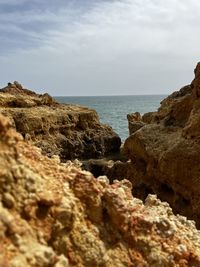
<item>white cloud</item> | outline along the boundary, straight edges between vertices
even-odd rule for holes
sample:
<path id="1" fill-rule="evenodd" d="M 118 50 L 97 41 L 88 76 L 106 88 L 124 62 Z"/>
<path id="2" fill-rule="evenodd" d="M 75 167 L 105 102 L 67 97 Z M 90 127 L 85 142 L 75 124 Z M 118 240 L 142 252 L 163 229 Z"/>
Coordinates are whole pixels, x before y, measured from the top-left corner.
<path id="1" fill-rule="evenodd" d="M 33 88 L 44 88 L 56 95 L 113 94 L 167 93 L 190 81 L 192 77 L 192 70 L 198 59 L 200 38 L 198 34 L 198 26 L 200 22 L 200 2 L 196 0 L 189 1 L 185 0 L 167 0 L 163 1 L 157 0 L 124 0 L 116 1 L 98 2 L 86 11 L 76 7 L 64 6 L 56 10 L 47 10 L 43 12 L 32 10 L 27 11 L 22 14 L 17 9 L 12 15 L 0 17 L 0 22 L 4 21 L 16 34 L 20 32 L 25 37 L 35 41 L 38 45 L 30 48 L 30 41 L 26 49 L 18 49 L 10 54 L 6 53 L 1 59 L 0 71 L 4 78 L 2 82 L 15 79 L 23 82 Z M 40 22 L 42 30 L 32 28 L 28 30 L 23 28 L 24 24 Z M 14 20 L 18 22 L 16 27 Z"/>

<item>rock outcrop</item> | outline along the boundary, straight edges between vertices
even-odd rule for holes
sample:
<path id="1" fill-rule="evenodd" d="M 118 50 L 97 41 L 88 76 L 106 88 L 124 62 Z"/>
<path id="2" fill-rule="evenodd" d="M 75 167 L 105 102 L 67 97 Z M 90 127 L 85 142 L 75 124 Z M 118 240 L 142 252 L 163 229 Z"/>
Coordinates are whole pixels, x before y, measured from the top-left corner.
<path id="1" fill-rule="evenodd" d="M 136 113 L 128 114 L 127 116 L 128 122 L 129 132 L 130 136 L 132 134 L 144 126 L 145 124 L 142 120 L 142 118 L 139 112 L 134 112 Z"/>
<path id="2" fill-rule="evenodd" d="M 15 132 L 8 119 L 0 115 L 0 257 L 0 267 L 65 267 L 70 266 L 89 267 L 100 266 L 104 267 L 151 266 L 169 266 L 196 267 L 200 266 L 200 232 L 196 230 L 194 223 L 181 216 L 174 216 L 171 209 L 167 203 L 163 203 L 154 196 L 149 194 L 144 204 L 139 200 L 133 197 L 131 191 L 132 184 L 128 180 L 116 181 L 110 186 L 107 177 L 100 177 L 96 180 L 90 173 L 64 163 L 59 163 L 58 158 L 52 159 L 42 155 L 39 149 L 23 141 L 21 135 Z"/>
<path id="3" fill-rule="evenodd" d="M 121 143 L 119 136 L 109 126 L 101 124 L 96 111 L 88 108 L 75 105 L 59 104 L 48 94 L 40 95 L 27 89 L 25 89 L 17 82 L 9 83 L 8 86 L 0 90 L 0 113 L 10 118 L 12 125 L 17 131 L 23 135 L 26 140 L 41 148 L 43 153 L 49 156 L 58 155 L 62 160 L 78 158 L 96 158 L 116 152 L 119 150 Z"/>
<path id="4" fill-rule="evenodd" d="M 134 132 L 130 126 L 131 136 L 125 141 L 124 148 L 124 152 L 131 162 L 126 163 L 127 168 L 123 166 L 126 170 L 123 177 L 127 178 L 133 182 L 135 195 L 145 197 L 149 192 L 157 194 L 159 198 L 168 202 L 172 206 L 174 211 L 187 216 L 195 220 L 200 227 L 200 224 L 200 138 L 200 62 L 195 69 L 195 78 L 190 85 L 184 87 L 179 91 L 174 93 L 162 101 L 160 107 L 157 112 L 153 112 L 143 115 L 140 121 L 140 129 Z M 133 116 L 129 116 L 130 120 L 129 125 L 138 123 L 139 115 L 134 121 Z"/>

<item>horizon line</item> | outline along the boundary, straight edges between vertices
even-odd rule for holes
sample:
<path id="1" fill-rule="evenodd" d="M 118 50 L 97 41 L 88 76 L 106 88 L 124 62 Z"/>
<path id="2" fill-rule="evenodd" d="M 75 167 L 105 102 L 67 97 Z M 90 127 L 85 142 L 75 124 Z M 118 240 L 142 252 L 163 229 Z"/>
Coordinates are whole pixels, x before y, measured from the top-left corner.
<path id="1" fill-rule="evenodd" d="M 124 94 L 126 95 L 51 95 L 54 97 L 107 97 L 118 96 L 116 97 L 120 96 L 118 97 L 123 96 L 165 96 L 170 94 L 126 94 L 128 95 Z"/>

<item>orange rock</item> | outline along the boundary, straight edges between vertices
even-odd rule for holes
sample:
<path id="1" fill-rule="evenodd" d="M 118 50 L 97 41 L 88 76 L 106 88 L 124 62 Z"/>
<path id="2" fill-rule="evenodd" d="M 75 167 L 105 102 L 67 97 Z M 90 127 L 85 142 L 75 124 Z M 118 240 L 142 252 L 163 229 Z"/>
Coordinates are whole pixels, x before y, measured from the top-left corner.
<path id="1" fill-rule="evenodd" d="M 57 267 L 68 266 L 92 267 L 97 266 L 107 267 L 114 266 L 126 267 L 151 266 L 190 266 L 196 267 L 200 266 L 200 233 L 196 229 L 194 223 L 179 215 L 175 216 L 168 204 L 160 201 L 153 195 L 149 195 L 144 203 L 132 196 L 132 185 L 128 180 L 116 181 L 110 185 L 106 177 L 93 178 L 92 174 L 74 166 L 61 163 L 42 155 L 38 148 L 34 147 L 20 139 L 16 139 L 14 130 L 9 127 L 6 119 L 0 115 L 0 123 L 2 127 L 0 141 L 0 266 L 21 267 L 44 267 L 53 266 Z M 10 202 L 12 195 L 12 205 L 8 205 L 3 200 L 5 193 Z M 15 139 L 14 144 L 10 140 Z"/>

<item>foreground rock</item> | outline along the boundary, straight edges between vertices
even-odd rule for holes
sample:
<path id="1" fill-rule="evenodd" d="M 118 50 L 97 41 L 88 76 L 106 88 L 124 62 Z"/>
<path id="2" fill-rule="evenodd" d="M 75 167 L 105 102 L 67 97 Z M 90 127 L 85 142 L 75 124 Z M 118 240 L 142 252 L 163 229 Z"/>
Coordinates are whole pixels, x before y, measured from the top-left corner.
<path id="1" fill-rule="evenodd" d="M 114 266 L 119 267 L 136 266 L 191 266 L 196 267 L 200 266 L 200 232 L 196 230 L 194 223 L 181 216 L 174 216 L 168 204 L 160 202 L 154 195 L 149 195 L 144 204 L 139 200 L 132 197 L 130 181 L 116 181 L 110 186 L 106 177 L 100 177 L 96 179 L 89 173 L 63 163 L 57 163 L 58 159 L 53 160 L 41 155 L 39 149 L 23 142 L 22 137 L 11 128 L 8 120 L 0 115 L 0 244 L 0 266 L 5 267 L 54 267 L 80 266 L 91 267 L 98 266 L 107 267 Z"/>
<path id="2" fill-rule="evenodd" d="M 195 70 L 195 78 L 191 85 L 185 86 L 179 91 L 174 93 L 161 102 L 161 106 L 157 112 L 147 113 L 140 119 L 137 114 L 129 116 L 129 129 L 131 134 L 124 144 L 124 151 L 128 158 L 131 159 L 131 163 L 126 163 L 128 166 L 128 170 L 124 171 L 124 176 L 133 182 L 135 190 L 135 195 L 145 197 L 149 192 L 156 193 L 161 199 L 170 203 L 174 211 L 185 215 L 193 219 L 200 225 L 200 132 L 200 64 L 198 64 Z M 140 125 L 138 130 L 136 125 Z"/>
<path id="3" fill-rule="evenodd" d="M 116 152 L 119 150 L 121 143 L 119 136 L 108 126 L 100 123 L 96 111 L 88 108 L 75 105 L 66 105 L 57 103 L 49 94 L 39 95 L 27 89 L 25 89 L 17 82 L 9 83 L 8 86 L 0 90 L 0 113 L 10 118 L 13 127 L 24 136 L 26 140 L 41 148 L 43 153 L 51 157 L 53 155 L 59 155 L 62 160 L 78 158 L 96 158 Z"/>

